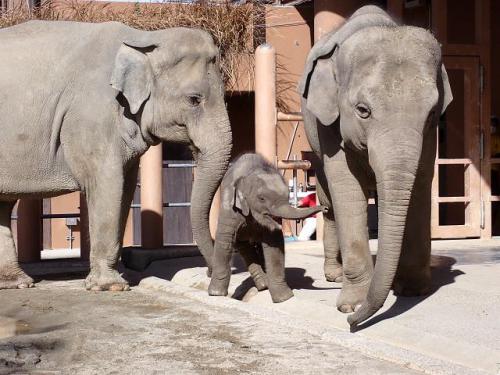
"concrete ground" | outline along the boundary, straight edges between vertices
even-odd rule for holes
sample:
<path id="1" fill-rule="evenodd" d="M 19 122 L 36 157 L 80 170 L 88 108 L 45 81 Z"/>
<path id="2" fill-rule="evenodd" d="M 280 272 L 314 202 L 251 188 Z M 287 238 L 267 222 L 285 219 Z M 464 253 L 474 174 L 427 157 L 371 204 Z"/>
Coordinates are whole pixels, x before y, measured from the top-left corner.
<path id="1" fill-rule="evenodd" d="M 320 332 L 290 326 L 285 315 L 271 310 L 259 308 L 241 309 L 242 302 L 224 298 L 213 300 L 200 291 L 194 291 L 157 278 L 148 278 L 130 292 L 88 292 L 82 289 L 82 280 L 41 281 L 35 289 L 13 290 L 1 290 L 0 298 L 0 374 L 230 374 L 240 373 L 267 374 L 316 374 L 330 372 L 336 374 L 420 374 L 406 366 L 371 357 L 334 343 Z"/>
<path id="2" fill-rule="evenodd" d="M 32 290 L 0 290 L 0 374 L 113 374 L 211 374 L 242 373 L 277 374 L 285 373 L 316 374 L 331 372 L 342 374 L 500 374 L 500 241 L 469 241 L 433 242 L 433 294 L 419 298 L 396 298 L 391 294 L 383 309 L 359 333 L 349 333 L 345 315 L 335 309 L 335 300 L 341 285 L 322 280 L 322 246 L 316 242 L 287 244 L 287 277 L 296 297 L 280 304 L 272 304 L 268 291 L 257 293 L 236 255 L 231 286 L 233 298 L 209 297 L 206 292 L 208 281 L 200 256 L 155 261 L 143 272 L 124 270 L 125 274 L 136 286 L 128 293 L 85 292 L 82 287 L 82 279 L 87 271 L 86 263 L 47 261 L 41 265 L 28 266 L 27 271 L 43 280 Z"/>
<path id="3" fill-rule="evenodd" d="M 335 301 L 342 285 L 324 281 L 322 268 L 323 262 L 322 245 L 316 241 L 287 243 L 286 253 L 287 279 L 296 297 L 280 304 L 273 304 L 267 291 L 257 293 L 239 258 L 234 258 L 235 267 L 230 289 L 234 298 L 243 300 L 249 305 L 264 307 L 292 316 L 305 324 L 309 323 L 318 329 L 330 332 L 338 344 L 358 350 L 368 355 L 389 360 L 431 373 L 463 374 L 478 373 L 500 374 L 500 240 L 483 241 L 475 240 L 460 241 L 434 241 L 432 261 L 433 289 L 431 295 L 415 298 L 396 297 L 391 293 L 382 310 L 363 326 L 362 330 L 354 334 L 347 334 L 349 328 L 344 315 L 336 310 Z M 179 285 L 206 290 L 210 281 L 205 275 L 205 267 L 192 267 L 197 264 L 203 265 L 202 258 L 185 258 L 174 260 L 155 262 L 143 273 L 127 272 L 131 278 L 147 275 L 161 275 Z M 372 239 L 369 244 L 375 253 L 377 242 Z"/>

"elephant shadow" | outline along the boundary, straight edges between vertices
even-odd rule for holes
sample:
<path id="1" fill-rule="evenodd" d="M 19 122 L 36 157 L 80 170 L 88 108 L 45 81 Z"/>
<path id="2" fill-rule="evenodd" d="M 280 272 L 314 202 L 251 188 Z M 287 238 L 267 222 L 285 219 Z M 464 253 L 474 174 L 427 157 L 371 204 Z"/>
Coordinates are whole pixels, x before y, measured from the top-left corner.
<path id="1" fill-rule="evenodd" d="M 431 288 L 428 294 L 420 296 L 412 297 L 397 296 L 393 305 L 387 310 L 364 323 L 359 325 L 356 330 L 357 331 L 367 328 L 382 321 L 395 317 L 404 313 L 411 309 L 425 300 L 435 293 L 441 288 L 447 285 L 454 283 L 457 277 L 466 273 L 458 269 L 452 269 L 453 265 L 456 264 L 456 259 L 452 257 L 439 255 L 431 255 L 431 277 L 432 281 Z"/>
<path id="2" fill-rule="evenodd" d="M 323 288 L 314 286 L 315 279 L 309 276 L 306 276 L 306 270 L 302 268 L 294 267 L 286 267 L 285 270 L 285 276 L 287 283 L 292 290 L 323 290 L 340 289 L 340 285 L 336 287 Z M 247 277 L 235 290 L 233 297 L 235 299 L 242 300 L 249 290 L 255 286 L 253 281 L 251 277 Z M 242 264 L 240 268 L 236 266 L 235 273 L 240 272 L 245 272 L 246 270 Z"/>

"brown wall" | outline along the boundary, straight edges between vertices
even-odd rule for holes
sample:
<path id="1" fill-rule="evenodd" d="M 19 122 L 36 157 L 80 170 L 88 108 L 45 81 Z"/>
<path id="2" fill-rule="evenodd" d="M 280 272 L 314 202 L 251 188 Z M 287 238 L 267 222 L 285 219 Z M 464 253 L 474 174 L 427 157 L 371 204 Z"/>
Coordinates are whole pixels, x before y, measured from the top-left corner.
<path id="1" fill-rule="evenodd" d="M 80 212 L 80 192 L 75 192 L 73 193 L 67 194 L 53 198 L 51 198 L 51 212 L 49 213 L 55 214 L 76 213 Z M 69 233 L 69 229 L 66 225 L 66 219 L 62 218 L 58 219 L 50 219 L 50 235 L 51 241 L 50 248 L 54 249 L 69 248 L 69 242 L 66 238 Z M 80 221 L 78 221 L 78 225 L 73 228 L 73 248 L 80 248 Z"/>
<path id="2" fill-rule="evenodd" d="M 496 0 L 491 1 L 491 68 L 492 66 L 491 73 L 492 80 L 491 89 L 491 111 L 493 115 L 500 117 L 500 21 L 500 1 Z"/>

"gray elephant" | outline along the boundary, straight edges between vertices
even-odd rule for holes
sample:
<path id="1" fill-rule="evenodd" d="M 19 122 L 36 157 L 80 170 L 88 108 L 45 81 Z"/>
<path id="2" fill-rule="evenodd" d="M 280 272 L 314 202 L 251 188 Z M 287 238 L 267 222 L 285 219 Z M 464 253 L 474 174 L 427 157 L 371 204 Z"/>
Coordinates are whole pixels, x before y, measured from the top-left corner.
<path id="1" fill-rule="evenodd" d="M 393 283 L 395 292 L 404 295 L 417 295 L 428 292 L 430 285 L 430 227 L 431 183 L 433 176 L 436 140 L 436 127 L 440 116 L 452 99 L 446 72 L 442 65 L 440 45 L 430 33 L 422 28 L 399 26 L 382 10 L 374 6 L 359 8 L 342 26 L 326 35 L 315 44 L 307 59 L 305 71 L 299 86 L 307 138 L 321 162 L 317 167 L 319 183 L 318 194 L 321 203 L 334 208 L 325 215 L 324 234 L 325 260 L 325 275 L 328 280 L 344 282 L 337 303 L 338 310 L 346 313 L 356 311 L 348 320 L 352 328 L 372 316 L 383 304 Z M 368 243 L 367 216 L 368 190 L 377 190 L 379 209 L 379 244 L 376 264 L 374 271 Z"/>
<path id="2" fill-rule="evenodd" d="M 84 191 L 88 203 L 91 251 L 90 258 L 91 270 L 85 282 L 86 289 L 96 290 L 125 290 L 129 287 L 116 270 L 125 224 L 136 183 L 140 156 L 151 146 L 163 140 L 189 144 L 198 163 L 192 194 L 192 217 L 194 237 L 205 256 L 210 258 L 213 245 L 209 230 L 208 217 L 211 201 L 227 168 L 232 146 L 232 136 L 224 101 L 224 90 L 217 63 L 217 49 L 209 35 L 203 31 L 179 28 L 148 32 L 136 30 L 116 22 L 96 24 L 69 22 L 33 21 L 0 30 L 0 125 L 1 129 L 0 168 L 0 288 L 20 288 L 32 285 L 32 280 L 19 267 L 10 228 L 11 211 L 17 199 L 55 196 L 74 191 Z"/>
<path id="3" fill-rule="evenodd" d="M 273 302 L 277 303 L 288 300 L 294 295 L 285 280 L 284 243 L 281 225 L 281 218 L 294 219 L 302 219 L 321 211 L 325 207 L 295 208 L 289 205 L 289 193 L 287 185 L 278 170 L 258 154 L 244 154 L 229 169 L 222 181 L 222 202 L 218 222 L 212 264 L 213 268 L 212 277 L 208 291 L 211 296 L 227 296 L 231 273 L 230 261 L 234 249 L 238 250 L 245 262 L 258 290 L 269 289 Z"/>

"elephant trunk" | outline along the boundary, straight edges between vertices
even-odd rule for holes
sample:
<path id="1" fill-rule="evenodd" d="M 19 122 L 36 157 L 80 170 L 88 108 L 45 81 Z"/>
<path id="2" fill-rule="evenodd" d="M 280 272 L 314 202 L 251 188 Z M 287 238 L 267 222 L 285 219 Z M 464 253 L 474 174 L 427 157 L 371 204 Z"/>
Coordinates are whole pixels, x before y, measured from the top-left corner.
<path id="1" fill-rule="evenodd" d="M 320 206 L 305 208 L 294 208 L 288 204 L 284 204 L 272 209 L 270 213 L 274 216 L 279 217 L 286 219 L 303 219 L 315 214 L 324 210 L 325 208 L 324 206 Z"/>
<path id="2" fill-rule="evenodd" d="M 216 116 L 204 121 L 212 122 L 210 126 L 203 126 L 203 124 L 198 124 L 198 129 L 213 129 L 213 131 L 204 133 L 197 136 L 192 135 L 192 139 L 197 151 L 194 152 L 194 156 L 197 161 L 197 166 L 192 190 L 191 201 L 191 216 L 193 235 L 195 241 L 207 263 L 210 270 L 214 246 L 210 231 L 209 222 L 209 216 L 212 200 L 228 167 L 230 157 L 232 148 L 232 138 L 229 120 L 223 103 L 222 103 Z"/>
<path id="3" fill-rule="evenodd" d="M 397 269 L 402 249 L 409 205 L 422 149 L 422 136 L 419 132 L 406 129 L 405 134 L 395 131 L 398 138 L 391 137 L 390 141 L 384 142 L 383 147 L 376 150 L 370 151 L 370 162 L 375 172 L 377 183 L 377 188 L 379 207 L 379 231 L 377 259 L 373 276 L 366 299 L 355 313 L 348 317 L 348 321 L 352 328 L 374 315 L 383 305 L 391 288 Z"/>

